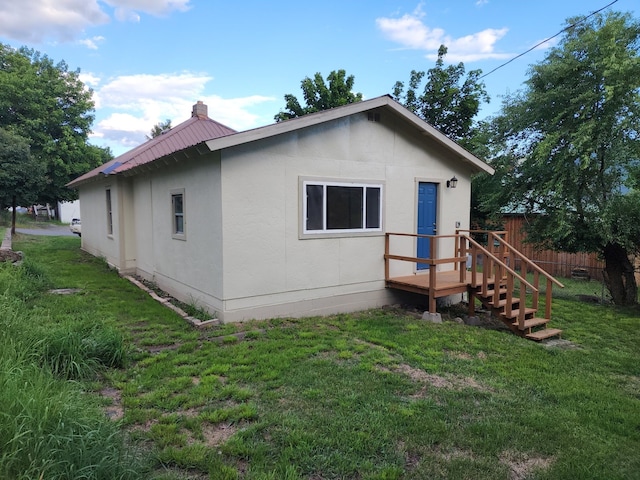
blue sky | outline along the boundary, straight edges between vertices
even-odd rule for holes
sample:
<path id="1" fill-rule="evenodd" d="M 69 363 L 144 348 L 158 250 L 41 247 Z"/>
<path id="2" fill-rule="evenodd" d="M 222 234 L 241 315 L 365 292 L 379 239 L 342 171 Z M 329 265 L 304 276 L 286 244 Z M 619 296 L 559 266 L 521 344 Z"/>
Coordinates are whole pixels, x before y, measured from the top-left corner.
<path id="1" fill-rule="evenodd" d="M 448 62 L 463 61 L 467 69 L 481 69 L 486 73 L 560 30 L 568 17 L 592 13 L 613 0 L 381 0 L 305 2 L 298 0 L 224 0 L 0 0 L 0 42 L 16 47 L 25 45 L 48 55 L 55 61 L 65 60 L 71 69 L 80 69 L 83 81 L 93 89 L 96 108 L 91 142 L 109 147 L 116 156 L 144 141 L 154 124 L 170 118 L 174 126 L 189 117 L 192 104 L 201 99 L 209 106 L 209 116 L 239 131 L 272 123 L 274 115 L 284 107 L 284 94 L 291 93 L 302 99 L 300 80 L 319 71 L 325 78 L 332 70 L 343 69 L 355 77 L 354 90 L 369 98 L 390 93 L 396 80 L 407 81 L 411 70 L 427 70 L 433 66 L 438 47 L 443 43 L 449 47 Z M 493 101 L 480 112 L 484 116 L 497 112 L 502 95 L 520 90 L 529 66 L 543 59 L 548 44 L 507 65 L 483 79 Z M 638 18 L 638 0 L 618 0 L 610 9 L 632 13 Z"/>

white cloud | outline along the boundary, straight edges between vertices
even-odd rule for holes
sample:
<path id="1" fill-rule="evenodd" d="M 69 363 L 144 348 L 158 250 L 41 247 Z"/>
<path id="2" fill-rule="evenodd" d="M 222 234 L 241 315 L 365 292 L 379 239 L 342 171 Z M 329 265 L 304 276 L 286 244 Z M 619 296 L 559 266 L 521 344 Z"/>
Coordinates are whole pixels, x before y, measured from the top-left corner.
<path id="1" fill-rule="evenodd" d="M 411 14 L 406 14 L 399 18 L 388 18 L 382 17 L 375 20 L 378 27 L 386 37 L 406 48 L 428 51 L 426 57 L 432 59 L 437 59 L 437 49 L 444 44 L 448 49 L 446 60 L 453 62 L 470 62 L 485 59 L 497 59 L 510 58 L 512 54 L 495 52 L 495 43 L 507 34 L 508 28 L 494 29 L 486 29 L 479 32 L 458 38 L 453 38 L 441 28 L 428 27 L 423 20 L 425 16 L 420 6 Z"/>
<path id="2" fill-rule="evenodd" d="M 475 4 L 477 5 L 475 6 L 481 6 L 485 5 L 489 3 L 489 0 L 477 0 Z"/>
<path id="3" fill-rule="evenodd" d="M 105 38 L 101 36 L 93 36 L 95 37 L 83 39 L 78 41 L 78 43 L 85 46 L 90 49 L 95 50 L 99 49 L 98 48 L 98 44 L 104 42 Z"/>
<path id="4" fill-rule="evenodd" d="M 105 0 L 106 3 L 115 8 L 115 14 L 117 19 L 121 21 L 139 21 L 140 17 L 136 12 L 142 12 L 157 16 L 167 15 L 173 11 L 186 11 L 191 8 L 189 4 L 190 0 Z"/>
<path id="5" fill-rule="evenodd" d="M 542 39 L 534 43 L 534 50 L 544 50 L 549 49 L 558 45 L 559 44 L 560 38 L 559 37 L 555 37 L 547 40 Z"/>
<path id="6" fill-rule="evenodd" d="M 83 32 L 85 28 L 109 22 L 109 16 L 101 9 L 96 0 L 21 0 L 20 2 L 14 1 L 6 1 L 0 2 L 0 35 L 9 38 L 25 42 L 41 42 L 46 38 L 51 38 L 62 41 L 70 41 Z"/>
<path id="7" fill-rule="evenodd" d="M 81 72 L 79 75 L 79 79 L 86 85 L 90 87 L 94 87 L 98 85 L 99 85 L 101 79 L 97 76 L 91 73 L 86 72 L 86 73 Z"/>
<path id="8" fill-rule="evenodd" d="M 166 15 L 174 11 L 187 11 L 190 7 L 189 0 L 19 0 L 2 0 L 0 4 L 0 36 L 27 43 L 39 43 L 50 39 L 63 42 L 70 42 L 82 35 L 86 29 L 111 22 L 109 8 L 113 9 L 113 14 L 117 20 L 139 22 L 141 17 L 138 12 L 158 16 Z M 79 42 L 90 48 L 97 47 L 98 42 L 93 39 L 86 39 Z"/>
<path id="9" fill-rule="evenodd" d="M 98 77 L 88 74 L 86 78 L 94 89 L 94 100 L 96 104 L 96 116 L 101 117 L 94 126 L 92 137 L 111 147 L 116 155 L 142 143 L 154 125 L 167 119 L 171 120 L 174 126 L 190 117 L 193 104 L 198 100 L 202 100 L 208 107 L 209 117 L 239 131 L 258 126 L 261 117 L 250 110 L 260 104 L 277 100 L 275 98 L 256 95 L 246 97 L 227 99 L 214 95 L 207 95 L 205 91 L 206 84 L 213 78 L 203 74 L 184 72 L 176 74 L 149 75 L 144 74 L 116 77 L 100 86 Z"/>

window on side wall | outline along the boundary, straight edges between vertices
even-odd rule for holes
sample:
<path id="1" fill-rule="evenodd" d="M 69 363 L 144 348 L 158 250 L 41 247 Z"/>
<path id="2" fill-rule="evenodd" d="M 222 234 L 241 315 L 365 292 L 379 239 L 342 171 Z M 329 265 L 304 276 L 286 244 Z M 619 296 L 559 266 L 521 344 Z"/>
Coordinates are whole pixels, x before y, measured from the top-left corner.
<path id="1" fill-rule="evenodd" d="M 184 189 L 171 191 L 171 201 L 172 223 L 172 234 L 173 238 L 185 240 L 186 236 L 186 217 L 185 198 Z"/>
<path id="2" fill-rule="evenodd" d="M 306 236 L 320 235 L 327 236 L 345 234 L 374 234 L 382 231 L 382 209 L 383 185 L 378 183 L 343 182 L 306 180 L 302 182 L 303 212 L 303 226 L 302 233 Z"/>
<path id="3" fill-rule="evenodd" d="M 112 206 L 111 189 L 107 187 L 105 191 L 106 197 L 106 201 L 107 223 L 107 231 L 108 235 L 113 235 L 113 223 Z"/>

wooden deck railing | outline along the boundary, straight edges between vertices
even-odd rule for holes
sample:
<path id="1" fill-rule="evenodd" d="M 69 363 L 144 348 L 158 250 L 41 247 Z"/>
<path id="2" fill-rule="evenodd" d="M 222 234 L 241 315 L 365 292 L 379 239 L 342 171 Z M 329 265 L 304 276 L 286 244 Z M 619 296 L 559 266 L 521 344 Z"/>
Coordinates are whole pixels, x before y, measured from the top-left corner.
<path id="1" fill-rule="evenodd" d="M 483 297 L 492 296 L 491 303 L 496 306 L 503 305 L 505 317 L 511 318 L 515 310 L 514 305 L 518 304 L 516 320 L 520 328 L 525 329 L 525 316 L 528 308 L 537 311 L 539 306 L 540 280 L 541 274 L 547 281 L 545 318 L 550 319 L 551 314 L 552 284 L 563 285 L 514 248 L 500 236 L 507 232 L 483 231 L 465 231 L 466 235 L 459 231 L 454 235 L 426 235 L 402 233 L 385 233 L 385 280 L 390 281 L 390 260 L 395 260 L 429 265 L 429 311 L 435 313 L 435 287 L 440 265 L 453 264 L 453 270 L 459 271 L 459 283 L 466 283 L 473 288 L 479 288 Z M 392 236 L 430 239 L 430 258 L 421 258 L 413 256 L 391 254 L 390 240 Z M 438 258 L 438 242 L 445 239 L 453 239 L 455 251 L 452 257 Z M 486 247 L 471 237 L 474 232 L 487 234 L 488 243 Z M 516 259 L 520 260 L 521 264 L 525 266 L 523 272 L 519 273 L 514 269 Z M 529 268 L 534 273 L 533 282 L 527 280 L 526 275 Z M 473 308 L 473 298 L 470 298 L 470 312 Z M 467 272 L 467 262 L 470 255 L 471 261 Z M 415 252 L 415 241 L 411 247 Z M 481 264 L 483 272 L 478 272 Z"/>
<path id="2" fill-rule="evenodd" d="M 457 233 L 466 232 L 471 235 L 476 234 L 487 234 L 487 247 L 493 251 L 494 255 L 502 260 L 505 264 L 509 265 L 515 269 L 516 260 L 520 260 L 520 266 L 521 274 L 525 277 L 530 270 L 533 274 L 533 279 L 532 283 L 535 288 L 533 295 L 536 306 L 538 303 L 538 293 L 540 289 L 540 275 L 546 280 L 545 299 L 545 314 L 544 318 L 551 319 L 551 314 L 553 283 L 563 289 L 564 285 L 551 275 L 540 267 L 504 239 L 504 236 L 508 235 L 506 231 L 474 230 L 458 230 Z"/>
<path id="3" fill-rule="evenodd" d="M 385 281 L 390 281 L 390 275 L 389 260 L 395 260 L 429 265 L 429 287 L 428 291 L 429 301 L 429 311 L 435 314 L 435 287 L 437 283 L 437 279 L 438 269 L 433 267 L 446 264 L 454 264 L 456 271 L 459 267 L 460 272 L 459 279 L 460 283 L 466 283 L 466 271 L 465 267 L 467 260 L 466 254 L 452 257 L 438 258 L 437 255 L 438 250 L 437 246 L 438 240 L 451 238 L 457 239 L 460 235 L 431 235 L 400 233 L 391 233 L 387 232 L 385 235 Z M 412 256 L 400 255 L 395 255 L 390 253 L 390 236 L 404 237 L 423 238 L 430 238 L 430 258 L 421 258 Z"/>

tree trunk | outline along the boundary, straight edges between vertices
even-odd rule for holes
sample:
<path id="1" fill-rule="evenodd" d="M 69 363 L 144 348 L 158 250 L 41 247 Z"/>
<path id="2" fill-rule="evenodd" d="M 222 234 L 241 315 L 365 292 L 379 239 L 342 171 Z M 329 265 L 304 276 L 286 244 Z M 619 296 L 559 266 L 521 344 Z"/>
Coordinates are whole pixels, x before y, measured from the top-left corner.
<path id="1" fill-rule="evenodd" d="M 12 198 L 12 215 L 11 230 L 11 234 L 15 236 L 16 219 L 17 199 L 15 195 L 13 195 Z"/>
<path id="2" fill-rule="evenodd" d="M 618 244 L 613 244 L 609 243 L 605 247 L 603 252 L 605 261 L 605 268 L 604 275 L 607 286 L 611 294 L 613 301 L 616 305 L 633 305 L 637 304 L 638 290 L 634 274 L 634 269 L 627 252 L 625 248 Z"/>

